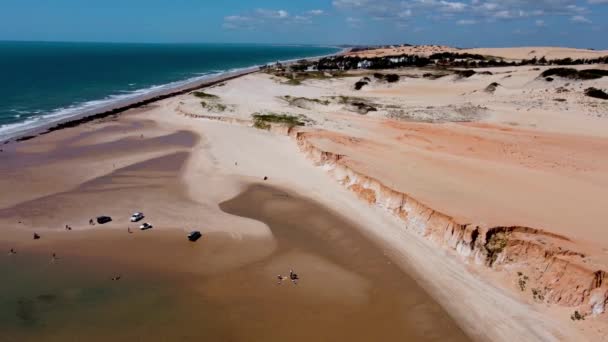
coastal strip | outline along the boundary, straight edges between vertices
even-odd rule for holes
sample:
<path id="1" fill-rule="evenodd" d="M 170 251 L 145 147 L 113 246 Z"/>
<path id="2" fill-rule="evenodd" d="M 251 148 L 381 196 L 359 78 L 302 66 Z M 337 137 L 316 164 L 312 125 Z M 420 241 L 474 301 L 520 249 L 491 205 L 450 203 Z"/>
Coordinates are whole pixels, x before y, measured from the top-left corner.
<path id="1" fill-rule="evenodd" d="M 236 70 L 226 72 L 213 76 L 195 80 L 190 82 L 184 81 L 185 83 L 173 88 L 160 90 L 139 96 L 135 98 L 122 100 L 102 107 L 85 111 L 77 115 L 67 117 L 32 128 L 22 131 L 14 136 L 5 138 L 1 144 L 7 144 L 12 141 L 16 142 L 29 140 L 41 135 L 66 128 L 73 127 L 96 120 L 106 118 L 126 111 L 132 109 L 138 108 L 163 100 L 188 93 L 203 88 L 211 87 L 230 80 L 251 74 L 259 71 L 265 66 L 274 63 L 268 63 L 264 65 L 257 65 Z M 336 53 L 327 55 L 287 60 L 276 62 L 286 65 L 294 64 L 301 60 L 315 61 L 327 57 L 345 55 L 351 50 L 348 48 L 344 48 Z"/>

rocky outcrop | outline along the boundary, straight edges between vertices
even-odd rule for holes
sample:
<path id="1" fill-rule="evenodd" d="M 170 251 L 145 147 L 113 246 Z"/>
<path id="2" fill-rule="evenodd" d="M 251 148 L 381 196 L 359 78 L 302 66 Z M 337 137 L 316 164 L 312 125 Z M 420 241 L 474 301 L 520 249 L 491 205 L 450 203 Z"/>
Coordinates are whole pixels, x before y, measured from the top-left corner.
<path id="1" fill-rule="evenodd" d="M 575 245 L 568 238 L 539 229 L 518 226 L 506 227 L 489 227 L 472 223 L 463 223 L 450 216 L 437 211 L 407 194 L 390 188 L 378 180 L 361 173 L 348 166 L 346 156 L 319 149 L 308 138 L 309 133 L 293 129 L 288 132 L 296 141 L 299 148 L 317 165 L 324 168 L 336 180 L 366 202 L 390 212 L 402 220 L 404 229 L 427 238 L 439 246 L 452 250 L 466 262 L 470 262 L 501 271 L 520 274 L 524 277 L 520 281 L 520 290 L 528 292 L 537 301 L 575 307 L 585 314 L 598 314 L 603 313 L 608 302 L 608 284 L 605 280 L 606 272 L 586 263 L 585 256 L 569 247 Z"/>

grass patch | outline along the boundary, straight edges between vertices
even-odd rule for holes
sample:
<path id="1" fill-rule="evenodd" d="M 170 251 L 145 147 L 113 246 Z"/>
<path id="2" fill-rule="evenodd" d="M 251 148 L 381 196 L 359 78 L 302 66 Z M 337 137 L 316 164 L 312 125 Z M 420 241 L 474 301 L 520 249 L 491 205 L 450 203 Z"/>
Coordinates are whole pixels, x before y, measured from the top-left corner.
<path id="1" fill-rule="evenodd" d="M 223 104 L 219 103 L 210 103 L 203 101 L 201 101 L 201 106 L 209 111 L 214 112 L 224 112 L 227 108 L 227 106 Z"/>
<path id="2" fill-rule="evenodd" d="M 313 71 L 291 72 L 279 70 L 267 70 L 266 72 L 271 75 L 288 79 L 282 84 L 293 85 L 301 85 L 304 81 L 311 80 L 325 80 L 344 76 L 346 73 L 341 71 L 333 72 Z"/>
<path id="3" fill-rule="evenodd" d="M 326 106 L 330 104 L 330 100 L 324 100 L 313 98 L 299 97 L 295 97 L 288 95 L 284 96 L 280 98 L 284 100 L 291 106 L 294 106 L 302 108 L 306 103 L 315 103 L 321 105 Z"/>
<path id="4" fill-rule="evenodd" d="M 339 104 L 351 104 L 357 102 L 364 102 L 365 100 L 364 98 L 347 96 L 339 95 L 341 96 L 336 96 L 330 97 L 331 99 L 336 101 Z"/>
<path id="5" fill-rule="evenodd" d="M 217 99 L 220 98 L 216 95 L 211 94 L 203 92 L 204 91 L 196 91 L 192 93 L 193 96 L 204 99 Z"/>
<path id="6" fill-rule="evenodd" d="M 252 117 L 254 121 L 254 127 L 259 129 L 263 129 L 267 130 L 271 128 L 271 124 L 280 124 L 285 125 L 290 127 L 299 126 L 304 126 L 305 122 L 302 116 L 296 116 L 284 114 L 268 113 L 264 114 L 258 113 L 253 113 Z"/>

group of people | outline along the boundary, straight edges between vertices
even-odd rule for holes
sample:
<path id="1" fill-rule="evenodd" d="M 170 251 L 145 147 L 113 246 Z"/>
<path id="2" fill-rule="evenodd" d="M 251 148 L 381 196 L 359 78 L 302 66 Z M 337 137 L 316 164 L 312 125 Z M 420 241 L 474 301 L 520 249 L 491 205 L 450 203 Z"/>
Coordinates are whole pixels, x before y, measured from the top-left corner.
<path id="1" fill-rule="evenodd" d="M 299 279 L 298 275 L 292 270 L 290 270 L 289 277 L 289 279 L 293 282 L 296 286 Z M 287 279 L 287 277 L 282 275 L 278 275 L 277 277 L 279 286 L 281 283 L 282 285 L 283 280 L 286 279 Z"/>
<path id="2" fill-rule="evenodd" d="M 51 260 L 52 263 L 59 259 L 58 258 L 56 254 L 57 253 L 52 253 Z M 11 248 L 8 254 L 11 255 L 16 255 L 17 253 L 16 249 L 15 248 Z"/>
<path id="3" fill-rule="evenodd" d="M 52 253 L 51 259 L 51 263 L 55 263 L 59 258 L 58 258 L 56 253 Z M 11 248 L 8 253 L 10 255 L 16 255 L 17 253 L 16 249 L 15 248 Z M 37 233 L 33 233 L 33 239 L 36 240 L 40 239 L 42 237 Z M 117 275 L 111 278 L 112 281 L 117 281 L 121 279 L 121 275 Z M 72 230 L 72 227 L 66 224 L 65 226 L 65 230 L 70 231 Z M 89 224 L 91 225 L 95 225 L 94 220 L 90 218 Z M 132 232 L 129 226 L 128 228 L 128 232 L 132 234 Z M 21 223 L 21 221 L 18 222 Z"/>

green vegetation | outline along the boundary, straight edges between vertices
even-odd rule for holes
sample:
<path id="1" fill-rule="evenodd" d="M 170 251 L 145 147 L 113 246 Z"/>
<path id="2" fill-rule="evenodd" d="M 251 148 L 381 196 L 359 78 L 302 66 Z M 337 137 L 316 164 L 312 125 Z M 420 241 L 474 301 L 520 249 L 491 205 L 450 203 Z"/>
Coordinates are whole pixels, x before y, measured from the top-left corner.
<path id="1" fill-rule="evenodd" d="M 585 89 L 585 95 L 586 95 L 590 97 L 601 99 L 608 100 L 608 93 L 607 93 L 602 90 L 592 87 Z"/>
<path id="2" fill-rule="evenodd" d="M 196 91 L 191 94 L 194 96 L 204 99 L 217 99 L 220 98 L 216 95 L 206 93 L 202 91 Z"/>
<path id="3" fill-rule="evenodd" d="M 299 126 L 305 126 L 304 116 L 296 116 L 284 114 L 269 113 L 263 114 L 257 113 L 252 114 L 254 122 L 254 127 L 259 129 L 263 129 L 267 130 L 271 128 L 271 124 L 280 124 L 285 125 L 290 127 Z"/>
<path id="4" fill-rule="evenodd" d="M 343 96 L 335 96 L 329 98 L 331 99 L 339 104 L 343 104 L 347 110 L 358 113 L 364 115 L 371 111 L 377 111 L 377 105 L 373 103 L 369 102 L 364 98 L 357 97 Z"/>
<path id="5" fill-rule="evenodd" d="M 537 301 L 543 302 L 545 298 L 543 293 L 540 289 L 534 288 L 530 291 L 532 291 L 533 297 L 534 300 Z"/>
<path id="6" fill-rule="evenodd" d="M 580 314 L 578 310 L 577 310 L 571 315 L 570 319 L 574 321 L 577 320 L 585 320 L 585 316 L 581 314 Z"/>
<path id="7" fill-rule="evenodd" d="M 369 83 L 365 81 L 359 81 L 355 83 L 354 88 L 356 90 L 361 90 L 363 86 L 367 85 Z"/>
<path id="8" fill-rule="evenodd" d="M 427 78 L 433 80 L 434 80 L 450 75 L 450 73 L 425 73 L 424 75 L 423 73 L 423 78 Z"/>
<path id="9" fill-rule="evenodd" d="M 466 70 L 456 70 L 455 73 L 462 78 L 468 78 L 476 74 L 477 73 L 473 70 L 468 69 Z"/>
<path id="10" fill-rule="evenodd" d="M 390 74 L 386 75 L 386 81 L 390 83 L 398 82 L 400 80 L 400 76 L 396 74 Z"/>
<path id="11" fill-rule="evenodd" d="M 314 103 L 325 106 L 330 104 L 330 100 L 323 100 L 314 98 L 298 97 L 293 97 L 289 95 L 287 95 L 280 98 L 284 100 L 291 106 L 294 106 L 302 108 L 306 103 Z"/>
<path id="12" fill-rule="evenodd" d="M 485 91 L 489 93 L 494 93 L 496 90 L 500 85 L 499 83 L 495 82 L 493 82 L 485 88 Z"/>
<path id="13" fill-rule="evenodd" d="M 224 112 L 227 108 L 227 106 L 223 104 L 219 103 L 211 103 L 209 102 L 201 101 L 201 106 L 206 109 L 212 112 Z"/>
<path id="14" fill-rule="evenodd" d="M 284 78 L 288 79 L 282 84 L 293 85 L 301 85 L 303 81 L 312 80 L 325 80 L 344 76 L 346 72 L 338 71 L 331 72 L 313 71 L 287 71 L 280 69 L 267 69 L 265 73 L 278 77 Z"/>
<path id="15" fill-rule="evenodd" d="M 499 231 L 497 232 L 493 232 L 490 237 L 488 241 L 485 245 L 486 250 L 488 251 L 489 260 L 489 264 L 491 267 L 498 257 L 498 256 L 504 249 L 507 246 L 508 238 L 507 232 Z"/>
<path id="16" fill-rule="evenodd" d="M 335 97 L 331 97 L 332 99 L 337 100 L 338 103 L 341 104 L 348 104 L 356 102 L 362 102 L 365 100 L 362 98 L 357 97 L 343 96 L 342 95 Z"/>
<path id="17" fill-rule="evenodd" d="M 572 79 L 582 80 L 586 80 L 597 79 L 608 75 L 608 70 L 594 69 L 579 70 L 572 68 L 552 68 L 548 69 L 541 73 L 541 77 L 547 78 L 550 76 L 555 76 Z"/>
<path id="18" fill-rule="evenodd" d="M 528 276 L 527 276 L 520 272 L 518 272 L 519 280 L 518 278 L 518 283 L 519 287 L 522 292 L 525 291 L 527 283 L 528 279 L 529 280 Z"/>
<path id="19" fill-rule="evenodd" d="M 347 105 L 347 109 L 358 113 L 362 115 L 364 115 L 371 111 L 377 111 L 377 108 L 367 103 L 363 102 L 352 102 Z"/>

